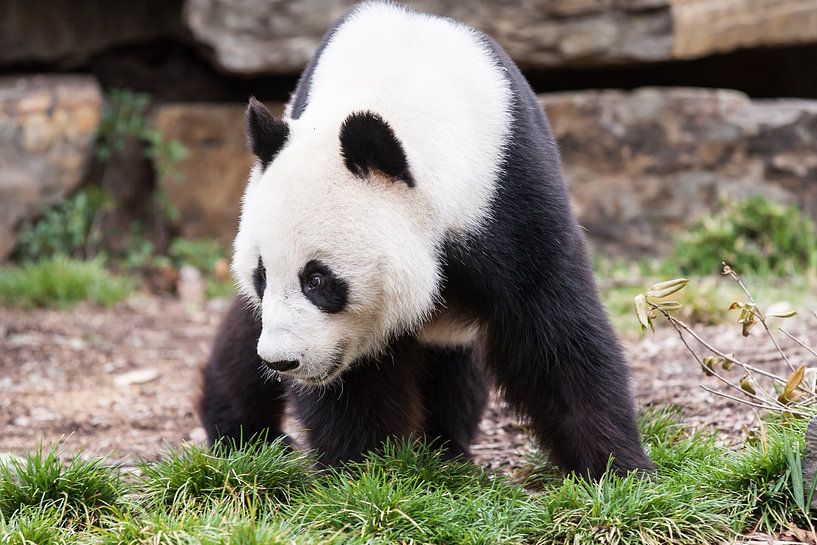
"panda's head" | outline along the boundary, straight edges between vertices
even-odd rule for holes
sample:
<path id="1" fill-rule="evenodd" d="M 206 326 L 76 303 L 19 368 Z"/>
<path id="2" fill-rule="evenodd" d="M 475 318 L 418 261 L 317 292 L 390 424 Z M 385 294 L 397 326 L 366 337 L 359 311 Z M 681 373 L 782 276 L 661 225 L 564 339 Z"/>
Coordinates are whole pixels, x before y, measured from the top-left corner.
<path id="1" fill-rule="evenodd" d="M 307 385 L 327 384 L 362 357 L 377 355 L 394 336 L 416 328 L 431 312 L 438 292 L 439 278 L 438 242 L 432 219 L 417 187 L 403 146 L 388 122 L 372 111 L 340 112 L 335 116 L 323 116 L 319 124 L 302 119 L 284 121 L 277 119 L 260 103 L 252 99 L 246 115 L 250 146 L 258 159 L 245 192 L 239 229 L 234 246 L 233 270 L 241 293 L 260 314 L 263 327 L 257 347 L 258 355 L 270 368 Z"/>

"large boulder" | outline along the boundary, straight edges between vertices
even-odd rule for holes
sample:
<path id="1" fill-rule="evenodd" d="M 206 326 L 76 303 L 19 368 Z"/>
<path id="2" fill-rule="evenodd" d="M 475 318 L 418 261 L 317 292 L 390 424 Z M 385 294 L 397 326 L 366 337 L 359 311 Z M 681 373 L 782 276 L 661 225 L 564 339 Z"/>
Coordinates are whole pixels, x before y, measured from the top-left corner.
<path id="1" fill-rule="evenodd" d="M 491 34 L 522 67 L 529 68 L 622 64 L 693 58 L 740 48 L 817 42 L 817 0 L 527 0 L 520 2 L 488 0 L 409 0 L 408 4 L 419 10 L 453 17 L 466 22 Z M 354 4 L 353 0 L 185 0 L 184 20 L 196 39 L 209 47 L 215 64 L 225 71 L 241 74 L 297 73 L 314 53 L 325 30 Z"/>
<path id="2" fill-rule="evenodd" d="M 15 231 L 21 222 L 34 217 L 45 208 L 57 203 L 81 182 L 93 150 L 93 145 L 102 110 L 102 96 L 98 84 L 90 77 L 54 75 L 12 78 L 0 78 L 0 262 L 7 257 L 15 245 Z"/>
<path id="3" fill-rule="evenodd" d="M 790 45 L 817 42 L 817 0 L 670 0 L 673 23 L 673 57 L 681 59 L 693 58 L 730 51 L 741 48 Z"/>
<path id="4" fill-rule="evenodd" d="M 590 239 L 603 251 L 636 255 L 664 251 L 671 245 L 675 234 L 691 221 L 719 207 L 722 198 L 737 200 L 759 193 L 779 201 L 798 205 L 817 219 L 817 101 L 789 100 L 752 100 L 738 92 L 721 90 L 645 88 L 631 92 L 597 91 L 543 95 L 542 100 L 561 148 L 566 177 L 580 221 L 587 228 Z"/>
<path id="5" fill-rule="evenodd" d="M 164 190 L 170 202 L 180 213 L 179 226 L 183 236 L 195 238 L 216 238 L 226 242 L 234 238 L 240 211 L 240 202 L 253 160 L 247 144 L 244 129 L 244 104 L 202 104 L 170 104 L 159 106 L 155 113 L 155 124 L 166 140 L 175 140 L 183 145 L 187 153 L 172 172 L 159 180 L 160 187 Z M 282 110 L 282 105 L 270 105 L 272 111 L 279 115 Z"/>

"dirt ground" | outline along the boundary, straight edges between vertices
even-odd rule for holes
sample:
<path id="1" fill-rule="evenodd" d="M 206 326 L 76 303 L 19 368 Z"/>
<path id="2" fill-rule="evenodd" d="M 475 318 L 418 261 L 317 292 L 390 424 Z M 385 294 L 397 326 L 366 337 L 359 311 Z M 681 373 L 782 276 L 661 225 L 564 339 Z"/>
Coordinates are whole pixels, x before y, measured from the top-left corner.
<path id="1" fill-rule="evenodd" d="M 197 370 L 205 360 L 217 324 L 226 306 L 225 301 L 210 301 L 205 309 L 193 310 L 175 298 L 138 295 L 110 310 L 81 305 L 70 311 L 43 310 L 23 311 L 0 308 L 0 453 L 22 455 L 39 446 L 61 441 L 63 452 L 110 456 L 124 466 L 158 457 L 162 451 L 186 441 L 204 442 L 204 434 L 193 409 L 199 386 Z M 720 430 L 725 441 L 738 441 L 756 416 L 750 407 L 710 394 L 699 387 L 702 382 L 714 388 L 719 384 L 712 378 L 704 377 L 670 326 L 662 324 L 657 334 L 623 340 L 632 366 L 634 390 L 638 406 L 675 404 L 682 408 L 686 421 Z M 496 395 L 482 421 L 480 434 L 472 449 L 477 463 L 506 471 L 519 465 L 531 447 L 525 429 L 509 413 Z M 783 368 L 773 347 L 759 334 L 743 340 L 736 326 L 700 329 L 701 333 L 727 352 L 733 351 L 768 369 Z M 805 361 L 805 352 L 791 342 L 783 343 L 793 361 Z M 786 324 L 806 339 L 810 324 L 806 318 Z M 297 437 L 297 426 L 290 421 L 290 428 Z"/>

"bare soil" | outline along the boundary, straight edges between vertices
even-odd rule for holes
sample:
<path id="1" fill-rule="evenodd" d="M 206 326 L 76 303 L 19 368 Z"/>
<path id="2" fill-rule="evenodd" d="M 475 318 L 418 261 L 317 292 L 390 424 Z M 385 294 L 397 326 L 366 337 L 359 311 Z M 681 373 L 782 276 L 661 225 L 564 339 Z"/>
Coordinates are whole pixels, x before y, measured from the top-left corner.
<path id="1" fill-rule="evenodd" d="M 83 305 L 69 311 L 0 309 L 0 453 L 23 455 L 40 446 L 61 442 L 63 452 L 110 456 L 124 465 L 157 458 L 166 449 L 187 441 L 201 444 L 205 437 L 194 410 L 199 388 L 198 369 L 206 359 L 214 332 L 227 303 L 213 300 L 203 309 L 194 309 L 174 298 L 140 294 L 109 310 Z M 687 422 L 719 430 L 726 442 L 738 442 L 757 416 L 750 407 L 711 394 L 699 388 L 701 383 L 717 388 L 716 378 L 705 377 L 671 328 L 664 324 L 655 335 L 623 339 L 632 367 L 634 393 L 639 406 L 675 404 L 681 408 Z M 507 471 L 519 466 L 532 447 L 526 429 L 508 411 L 501 399 L 495 396 L 481 424 L 481 432 L 472 450 L 477 462 L 487 467 Z M 722 349 L 744 355 L 768 369 L 787 369 L 762 332 L 743 340 L 736 326 L 698 329 Z M 803 360 L 806 352 L 790 342 L 783 344 L 793 361 Z M 787 324 L 807 339 L 805 321 Z M 298 437 L 297 425 L 290 421 L 289 428 Z"/>

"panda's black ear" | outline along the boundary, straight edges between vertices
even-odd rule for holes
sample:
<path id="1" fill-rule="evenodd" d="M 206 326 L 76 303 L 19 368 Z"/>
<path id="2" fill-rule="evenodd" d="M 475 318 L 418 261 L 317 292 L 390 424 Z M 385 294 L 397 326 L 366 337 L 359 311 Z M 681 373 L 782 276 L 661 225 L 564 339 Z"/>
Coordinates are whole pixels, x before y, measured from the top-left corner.
<path id="1" fill-rule="evenodd" d="M 268 166 L 286 143 L 289 131 L 287 124 L 283 121 L 275 118 L 269 110 L 260 102 L 251 96 L 246 114 L 246 130 L 249 143 L 253 153 L 262 163 L 264 167 Z"/>
<path id="2" fill-rule="evenodd" d="M 410 187 L 414 187 L 414 181 L 408 167 L 408 162 L 402 146 L 389 125 L 377 114 L 370 112 L 358 112 L 350 115 L 341 126 L 340 136 L 341 150 L 346 167 L 356 176 L 365 177 L 373 170 L 404 182 Z"/>

